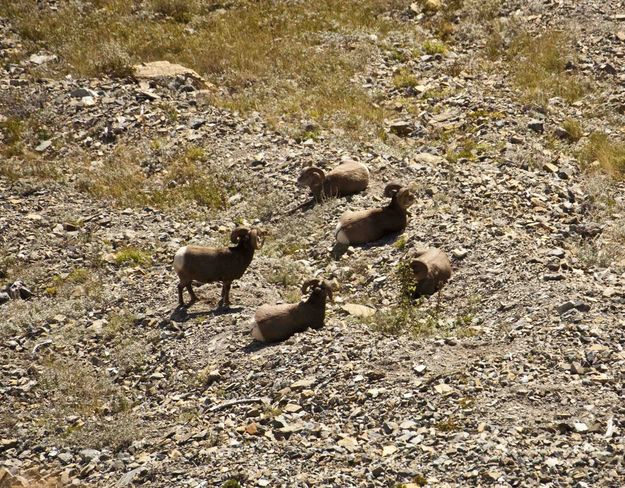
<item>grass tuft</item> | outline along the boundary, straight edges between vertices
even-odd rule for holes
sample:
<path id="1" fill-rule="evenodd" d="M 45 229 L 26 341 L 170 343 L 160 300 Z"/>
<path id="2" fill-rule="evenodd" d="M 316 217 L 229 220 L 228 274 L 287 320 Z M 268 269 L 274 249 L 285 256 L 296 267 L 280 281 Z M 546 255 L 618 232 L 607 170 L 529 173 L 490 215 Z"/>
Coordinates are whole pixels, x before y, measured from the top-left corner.
<path id="1" fill-rule="evenodd" d="M 583 131 L 581 125 L 577 120 L 573 119 L 568 119 L 563 122 L 561 126 L 564 131 L 566 135 L 566 139 L 570 142 L 576 142 L 581 139 L 583 135 Z"/>
<path id="2" fill-rule="evenodd" d="M 591 168 L 598 167 L 614 177 L 621 178 L 625 177 L 625 143 L 611 139 L 607 134 L 596 132 L 591 134 L 588 141 L 579 154 L 580 162 L 587 168 Z"/>
<path id="3" fill-rule="evenodd" d="M 444 43 L 440 41 L 434 40 L 431 40 L 424 42 L 422 47 L 424 52 L 429 55 L 434 55 L 438 54 L 445 55 L 448 49 Z"/>
<path id="4" fill-rule="evenodd" d="M 398 89 L 413 88 L 419 84 L 417 77 L 413 74 L 406 70 L 402 69 L 397 73 L 393 77 L 393 85 Z"/>
<path id="5" fill-rule="evenodd" d="M 115 262 L 119 265 L 125 265 L 138 266 L 148 264 L 151 262 L 151 256 L 146 252 L 142 250 L 132 247 L 124 247 L 118 251 L 115 255 Z"/>

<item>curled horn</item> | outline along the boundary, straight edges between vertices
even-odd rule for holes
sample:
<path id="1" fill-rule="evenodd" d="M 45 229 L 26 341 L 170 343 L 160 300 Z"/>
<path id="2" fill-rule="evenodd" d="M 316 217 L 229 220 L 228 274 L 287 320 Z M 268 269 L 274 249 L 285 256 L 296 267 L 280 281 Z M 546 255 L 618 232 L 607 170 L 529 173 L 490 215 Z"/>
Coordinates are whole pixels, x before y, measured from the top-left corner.
<path id="1" fill-rule="evenodd" d="M 397 194 L 398 203 L 401 207 L 405 209 L 409 207 L 414 201 L 414 195 L 412 191 L 408 188 L 401 188 Z"/>
<path id="2" fill-rule="evenodd" d="M 384 192 L 384 196 L 387 197 L 392 197 L 396 195 L 402 187 L 399 183 L 393 182 L 394 183 L 390 183 L 385 187 Z"/>
<path id="3" fill-rule="evenodd" d="M 333 302 L 333 295 L 332 286 L 330 282 L 326 280 L 323 280 L 322 285 L 322 286 L 326 292 L 327 295 L 331 302 Z"/>
<path id="4" fill-rule="evenodd" d="M 323 182 L 325 178 L 325 174 L 322 169 L 315 167 L 311 167 L 304 170 L 298 180 L 298 182 L 302 183 L 309 178 L 314 178 L 315 182 L 313 183 L 319 184 Z"/>
<path id="5" fill-rule="evenodd" d="M 232 243 L 237 244 L 241 238 L 245 235 L 246 235 L 251 231 L 246 227 L 236 227 L 232 232 L 230 238 Z"/>
<path id="6" fill-rule="evenodd" d="M 317 279 L 307 280 L 302 286 L 301 290 L 303 294 L 307 293 L 310 287 L 320 286 L 320 281 Z"/>
<path id="7" fill-rule="evenodd" d="M 254 228 L 250 230 L 250 236 L 252 244 L 255 249 L 259 249 L 263 247 L 264 241 L 264 235 L 263 233 L 260 229 Z"/>
<path id="8" fill-rule="evenodd" d="M 410 266 L 417 281 L 419 282 L 426 278 L 428 273 L 428 266 L 424 262 L 417 259 L 411 260 Z"/>

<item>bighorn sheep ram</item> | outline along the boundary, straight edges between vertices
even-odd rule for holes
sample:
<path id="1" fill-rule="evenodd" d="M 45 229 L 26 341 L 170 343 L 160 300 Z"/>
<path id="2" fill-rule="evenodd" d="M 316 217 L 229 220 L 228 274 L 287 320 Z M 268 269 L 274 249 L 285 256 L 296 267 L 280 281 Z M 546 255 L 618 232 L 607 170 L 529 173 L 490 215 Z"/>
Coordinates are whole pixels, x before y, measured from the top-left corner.
<path id="1" fill-rule="evenodd" d="M 309 187 L 316 202 L 326 197 L 339 197 L 361 192 L 367 188 L 369 180 L 369 171 L 366 165 L 359 162 L 348 160 L 335 168 L 327 174 L 321 169 L 316 167 L 310 167 L 305 169 L 298 178 L 297 183 L 299 187 Z"/>
<path id="2" fill-rule="evenodd" d="M 235 246 L 227 248 L 213 248 L 198 246 L 184 246 L 177 251 L 174 257 L 174 268 L 179 277 L 178 296 L 180 306 L 185 306 L 183 299 L 183 291 L 185 286 L 191 297 L 188 307 L 198 300 L 192 288 L 192 281 L 203 283 L 223 281 L 221 297 L 218 306 L 228 308 L 230 304 L 229 299 L 229 294 L 232 281 L 241 277 L 253 259 L 255 250 L 260 249 L 263 243 L 261 230 L 254 228 L 238 227 L 231 232 L 231 241 Z"/>
<path id="3" fill-rule="evenodd" d="M 264 342 L 274 342 L 286 339 L 298 332 L 302 332 L 309 327 L 316 329 L 323 327 L 325 317 L 326 297 L 333 301 L 332 290 L 330 283 L 324 280 L 313 279 L 304 283 L 302 287 L 302 293 L 307 293 L 311 288 L 311 293 L 307 300 L 296 304 L 263 305 L 255 312 L 251 333 L 254 339 Z"/>
<path id="4" fill-rule="evenodd" d="M 354 212 L 348 211 L 342 215 L 335 231 L 335 235 L 338 243 L 343 245 L 368 243 L 379 239 L 388 234 L 405 230 L 407 223 L 408 207 L 414 203 L 415 198 L 412 190 L 397 183 L 389 183 L 384 190 L 384 196 L 392 198 L 390 203 L 385 207 Z"/>
<path id="5" fill-rule="evenodd" d="M 412 294 L 414 298 L 426 295 L 431 295 L 440 290 L 450 278 L 452 273 L 451 264 L 446 254 L 440 250 L 435 248 L 420 248 L 407 257 L 408 263 L 414 276 L 416 282 Z"/>

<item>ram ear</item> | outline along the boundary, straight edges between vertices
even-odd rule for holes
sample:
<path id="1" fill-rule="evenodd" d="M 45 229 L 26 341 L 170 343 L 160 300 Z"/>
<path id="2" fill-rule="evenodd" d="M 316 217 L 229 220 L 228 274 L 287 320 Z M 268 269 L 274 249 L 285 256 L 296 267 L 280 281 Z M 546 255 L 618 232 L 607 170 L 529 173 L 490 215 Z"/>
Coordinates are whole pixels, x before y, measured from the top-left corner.
<path id="1" fill-rule="evenodd" d="M 402 187 L 402 185 L 398 183 L 394 182 L 387 184 L 387 186 L 385 187 L 383 195 L 386 197 L 393 197 Z"/>

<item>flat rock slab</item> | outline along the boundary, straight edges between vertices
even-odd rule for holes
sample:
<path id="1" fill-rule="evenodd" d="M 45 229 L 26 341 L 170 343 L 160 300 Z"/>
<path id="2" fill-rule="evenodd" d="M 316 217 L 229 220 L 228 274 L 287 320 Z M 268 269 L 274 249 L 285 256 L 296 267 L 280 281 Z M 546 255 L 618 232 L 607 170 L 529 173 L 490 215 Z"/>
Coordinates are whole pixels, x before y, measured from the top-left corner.
<path id="1" fill-rule="evenodd" d="M 194 80 L 203 84 L 208 88 L 212 86 L 212 85 L 202 78 L 196 71 L 178 64 L 174 64 L 167 61 L 156 61 L 152 62 L 138 64 L 133 66 L 133 73 L 136 79 L 141 80 L 154 80 L 170 78 L 178 76 L 183 76 Z"/>
<path id="2" fill-rule="evenodd" d="M 375 314 L 376 310 L 373 308 L 362 305 L 356 304 L 348 303 L 344 305 L 343 304 L 342 309 L 351 315 L 364 318 L 369 317 Z"/>
<path id="3" fill-rule="evenodd" d="M 436 155 L 428 153 L 417 153 L 413 158 L 413 163 L 416 164 L 437 165 L 446 162 L 445 158 L 441 156 Z"/>

